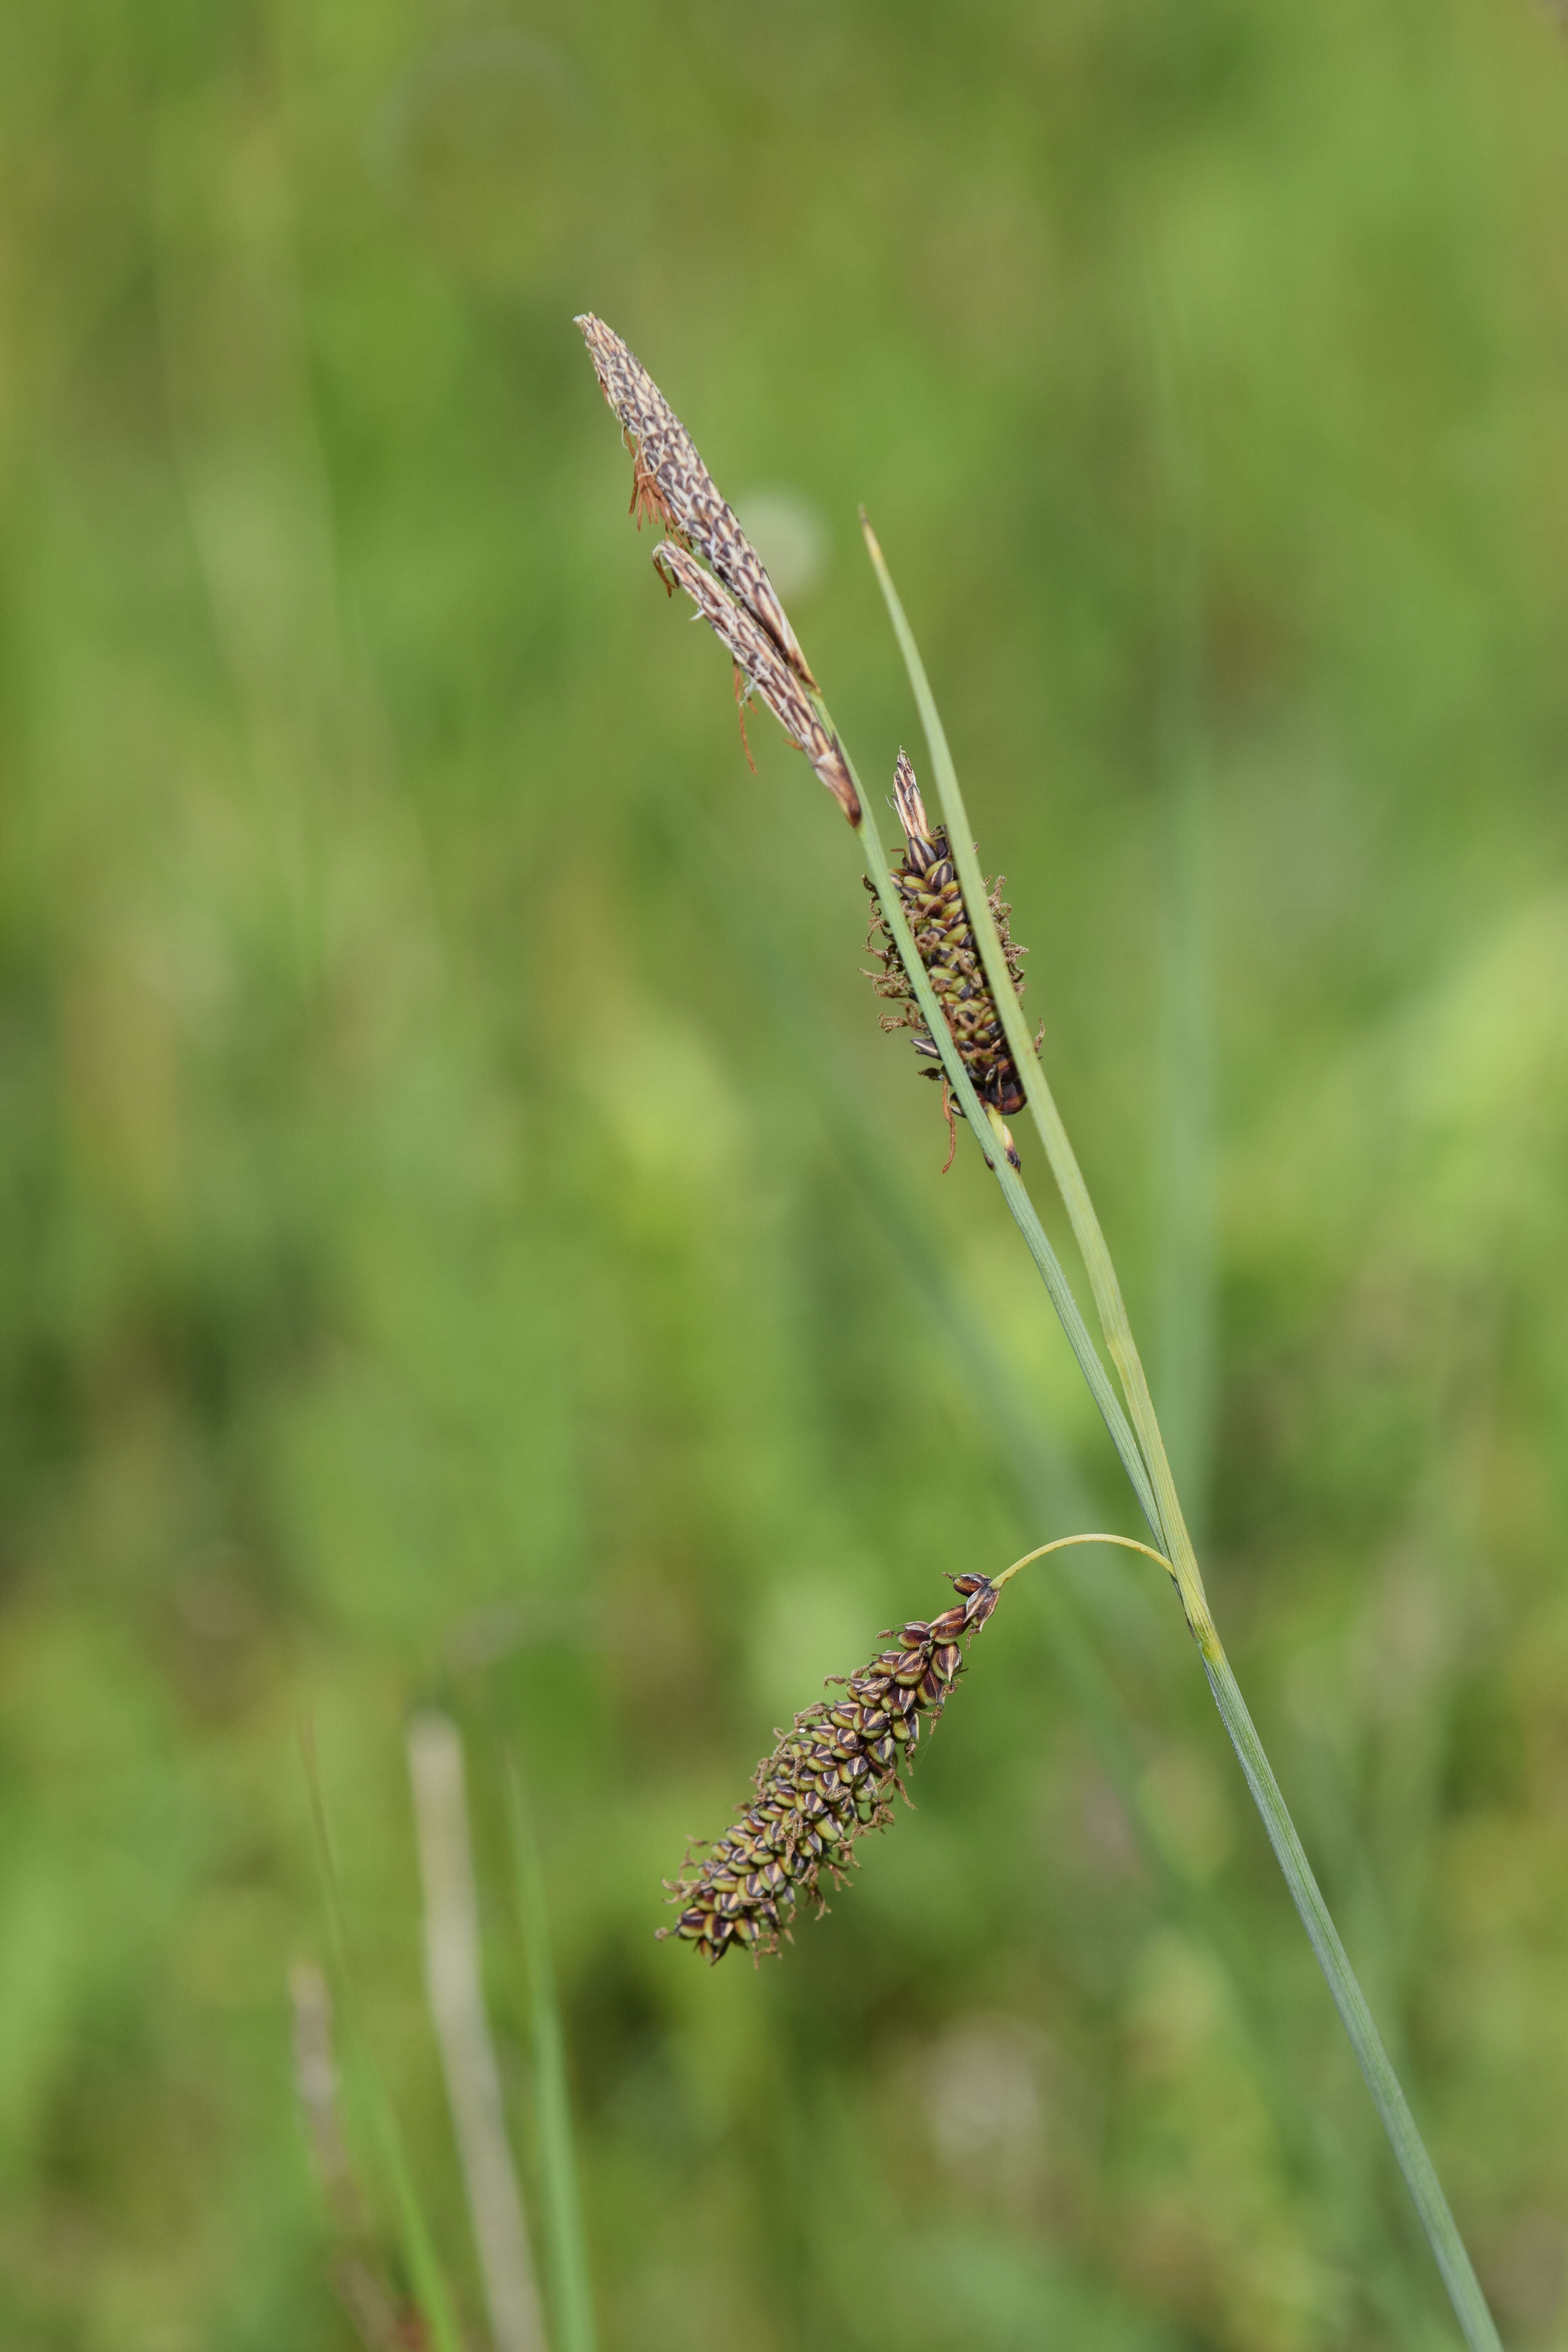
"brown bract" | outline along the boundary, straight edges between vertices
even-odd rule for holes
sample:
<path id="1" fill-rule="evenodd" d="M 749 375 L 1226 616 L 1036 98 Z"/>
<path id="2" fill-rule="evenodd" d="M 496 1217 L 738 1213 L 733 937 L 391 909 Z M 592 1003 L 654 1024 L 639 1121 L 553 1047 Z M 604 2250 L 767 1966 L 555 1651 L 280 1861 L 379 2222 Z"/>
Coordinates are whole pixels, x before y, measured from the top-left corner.
<path id="1" fill-rule="evenodd" d="M 668 583 L 680 587 L 691 599 L 732 656 L 744 691 L 761 699 L 807 758 L 822 783 L 831 792 L 852 826 L 860 824 L 861 806 L 838 740 L 825 724 L 798 678 L 786 666 L 772 639 L 684 547 L 668 539 L 656 549 L 653 561 Z"/>
<path id="2" fill-rule="evenodd" d="M 773 1953 L 804 1905 L 823 1909 L 822 1874 L 841 1885 L 859 1836 L 891 1822 L 892 1802 L 921 1734 L 940 1715 L 963 1665 L 962 1642 L 983 1626 L 996 1605 L 999 1589 L 981 1575 L 951 1578 L 961 1601 L 931 1622 L 917 1621 L 889 1631 L 896 1643 L 847 1679 L 835 1677 L 843 1694 L 807 1708 L 756 1770 L 754 1799 L 731 1829 L 668 1885 L 680 1913 L 674 1927 L 659 1931 L 692 1942 L 700 1955 L 715 1963 L 732 1948 Z"/>
<path id="3" fill-rule="evenodd" d="M 633 511 L 657 520 L 703 558 L 766 634 L 792 669 L 814 691 L 816 684 L 773 584 L 731 507 L 722 499 L 688 433 L 642 365 L 621 339 L 593 313 L 576 318 L 607 402 L 634 445 Z"/>

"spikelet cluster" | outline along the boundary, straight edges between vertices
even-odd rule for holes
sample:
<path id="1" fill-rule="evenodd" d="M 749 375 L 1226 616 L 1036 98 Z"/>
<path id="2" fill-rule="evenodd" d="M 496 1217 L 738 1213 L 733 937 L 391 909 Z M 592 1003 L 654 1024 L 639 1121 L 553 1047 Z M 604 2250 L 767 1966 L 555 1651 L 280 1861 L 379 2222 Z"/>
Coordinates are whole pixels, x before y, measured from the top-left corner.
<path id="1" fill-rule="evenodd" d="M 790 667 L 811 689 L 816 685 L 769 576 L 730 506 L 722 499 L 690 437 L 647 373 L 622 340 L 592 313 L 574 320 L 583 333 L 603 392 L 632 446 L 634 460 L 632 512 L 660 521 L 672 535 L 702 557 L 732 594 L 766 632 Z"/>
<path id="2" fill-rule="evenodd" d="M 1005 1119 L 1023 1107 L 1026 1099 L 970 922 L 945 827 L 930 824 L 910 760 L 900 749 L 895 773 L 895 804 L 905 838 L 905 852 L 893 872 L 917 950 L 948 1023 L 952 1039 L 978 1097 Z M 871 974 L 877 993 L 901 1007 L 882 1018 L 883 1029 L 910 1028 L 916 1051 L 929 1064 L 922 1076 L 941 1078 L 940 1054 L 879 912 L 873 919 L 869 945 L 883 963 L 882 972 Z M 999 898 L 999 877 L 988 900 L 1016 991 L 1022 996 L 1021 958 L 1026 951 L 1010 940 L 1008 906 Z M 1004 1130 L 1007 1157 L 1016 1168 L 1019 1160 Z"/>
<path id="3" fill-rule="evenodd" d="M 654 553 L 667 588 L 680 585 L 730 651 L 735 668 L 738 700 L 755 694 L 779 720 L 854 826 L 860 823 L 860 806 L 841 746 L 810 701 L 817 686 L 776 592 L 731 508 L 721 499 L 689 436 L 651 378 L 624 341 L 592 313 L 577 319 L 606 401 L 618 420 L 635 458 L 631 512 L 661 524 L 668 535 Z"/>
<path id="4" fill-rule="evenodd" d="M 930 1622 L 911 1622 L 884 1635 L 895 1643 L 851 1677 L 832 1679 L 844 1695 L 818 1702 L 800 1715 L 756 1771 L 754 1798 L 727 1832 L 700 1856 L 690 1854 L 680 1878 L 668 1883 L 680 1916 L 660 1934 L 687 1939 L 711 1963 L 736 1948 L 772 1954 L 803 1908 L 824 1909 L 823 1874 L 841 1885 L 858 1839 L 892 1820 L 892 1800 L 921 1735 L 939 1717 L 962 1667 L 962 1641 L 984 1624 L 996 1604 L 997 1590 L 982 1575 L 952 1577 L 960 1601 Z"/>

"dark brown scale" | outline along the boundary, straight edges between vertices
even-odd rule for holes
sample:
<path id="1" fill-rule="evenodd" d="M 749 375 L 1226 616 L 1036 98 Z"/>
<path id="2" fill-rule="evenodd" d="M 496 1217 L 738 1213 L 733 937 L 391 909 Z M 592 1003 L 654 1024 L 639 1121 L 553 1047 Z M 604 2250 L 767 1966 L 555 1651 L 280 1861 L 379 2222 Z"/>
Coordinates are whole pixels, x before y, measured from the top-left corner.
<path id="1" fill-rule="evenodd" d="M 774 1952 L 803 1900 L 823 1910 L 822 1872 L 841 1885 L 858 1837 L 891 1822 L 892 1801 L 924 1728 L 935 1723 L 950 1693 L 960 1659 L 959 1639 L 984 1622 L 994 1604 L 995 1591 L 984 1577 L 952 1578 L 963 1600 L 931 1623 L 913 1620 L 896 1630 L 899 1643 L 847 1681 L 834 1678 L 847 1696 L 807 1708 L 757 1769 L 755 1798 L 703 1860 L 691 1860 L 669 1890 L 679 1913 L 674 1926 L 659 1932 L 690 1942 L 712 1963 L 736 1945 L 759 1955 Z"/>

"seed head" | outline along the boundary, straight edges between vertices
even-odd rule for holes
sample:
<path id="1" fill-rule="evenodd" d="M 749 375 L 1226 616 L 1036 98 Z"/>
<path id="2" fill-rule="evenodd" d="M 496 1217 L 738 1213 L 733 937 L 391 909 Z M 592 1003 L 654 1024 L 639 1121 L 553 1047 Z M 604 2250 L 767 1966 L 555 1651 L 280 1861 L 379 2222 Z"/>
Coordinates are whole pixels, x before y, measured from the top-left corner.
<path id="1" fill-rule="evenodd" d="M 804 751 L 822 783 L 831 792 L 852 826 L 861 822 L 860 803 L 838 738 L 826 727 L 795 674 L 787 667 L 772 640 L 682 545 L 667 539 L 655 551 L 653 562 L 667 583 L 682 587 L 730 652 L 737 671 L 737 692 L 742 700 L 754 693 L 773 714 L 795 745 Z"/>
<path id="2" fill-rule="evenodd" d="M 701 556 L 763 631 L 792 670 L 814 691 L 817 686 L 766 572 L 731 509 L 721 497 L 690 437 L 647 373 L 622 340 L 591 312 L 577 318 L 605 396 L 619 421 L 634 454 L 633 512 L 660 521 L 675 539 Z"/>
<path id="3" fill-rule="evenodd" d="M 736 1948 L 773 1954 L 804 1905 L 823 1911 L 822 1874 L 841 1885 L 861 1835 L 891 1823 L 893 1793 L 904 1793 L 900 1770 L 912 1759 L 922 1728 L 935 1723 L 962 1668 L 962 1642 L 984 1623 L 996 1604 L 997 1590 L 982 1575 L 952 1577 L 960 1601 L 931 1622 L 915 1621 L 884 1633 L 894 1643 L 848 1679 L 834 1677 L 844 1696 L 819 1701 L 800 1715 L 754 1775 L 754 1797 L 731 1829 L 668 1885 L 679 1918 L 659 1935 L 689 1940 L 712 1963 Z"/>
<path id="4" fill-rule="evenodd" d="M 908 755 L 900 748 L 894 779 L 895 805 L 905 837 L 905 852 L 893 872 L 916 948 L 948 1023 L 952 1040 L 978 1097 L 1004 1118 L 1016 1114 L 1026 1099 L 969 919 L 945 827 L 930 824 Z M 868 944 L 884 969 L 871 976 L 877 993 L 902 1008 L 881 1018 L 884 1030 L 911 1029 L 916 1052 L 928 1063 L 921 1076 L 942 1078 L 940 1054 L 879 910 L 873 919 Z M 1000 876 L 989 889 L 988 900 L 1016 992 L 1024 993 L 1019 963 L 1026 950 L 1010 940 L 1007 905 L 999 898 Z M 1004 1128 L 1007 1157 L 1016 1169 L 1019 1160 Z M 950 1101 L 949 1115 L 962 1110 Z"/>

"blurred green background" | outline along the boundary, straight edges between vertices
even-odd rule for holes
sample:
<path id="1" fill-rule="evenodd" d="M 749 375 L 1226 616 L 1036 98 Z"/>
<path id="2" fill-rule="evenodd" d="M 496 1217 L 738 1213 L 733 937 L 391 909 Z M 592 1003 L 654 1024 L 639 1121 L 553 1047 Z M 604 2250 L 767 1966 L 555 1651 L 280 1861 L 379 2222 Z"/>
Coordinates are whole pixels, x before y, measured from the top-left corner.
<path id="1" fill-rule="evenodd" d="M 1561 26 L 1528 0 L 22 0 L 1 14 L 0 2341 L 16 2352 L 298 2352 L 353 2341 L 294 2098 L 287 1972 L 325 1956 L 298 1724 L 313 1722 L 371 2042 L 478 2342 L 482 2306 L 422 1979 L 405 1723 L 453 1708 L 468 1734 L 495 2023 L 526 2172 L 536 2162 L 494 1726 L 525 1756 L 546 1857 L 607 2347 L 1428 2347 L 1456 2340 L 1428 2260 L 1158 1571 L 1069 1554 L 1019 1580 L 919 1774 L 833 1916 L 760 1974 L 652 1939 L 688 1831 L 716 1832 L 773 1726 L 895 1618 L 935 1610 L 945 1570 L 993 1569 L 1132 1507 L 1002 1205 L 858 976 L 866 915 L 852 842 L 765 716 L 747 773 L 726 664 L 650 577 L 574 311 L 591 307 L 650 367 L 752 522 L 864 775 L 885 777 L 915 721 L 854 524 L 876 518 L 942 700 L 988 865 L 1005 866 L 1032 1008 L 1206 1530 L 1210 1584 L 1238 1670 L 1512 2346 L 1568 2344 L 1568 63 Z"/>

